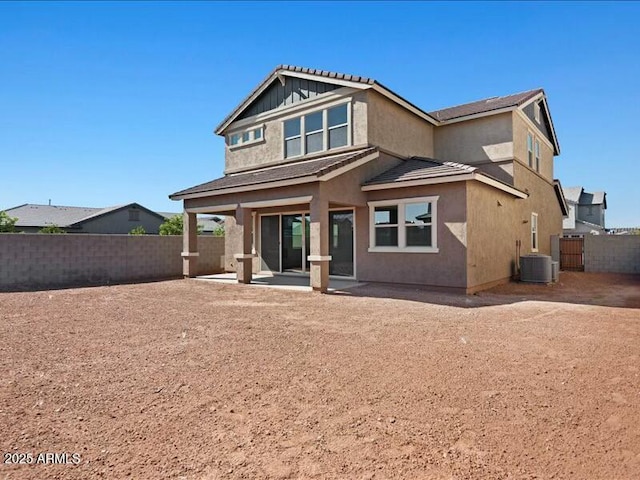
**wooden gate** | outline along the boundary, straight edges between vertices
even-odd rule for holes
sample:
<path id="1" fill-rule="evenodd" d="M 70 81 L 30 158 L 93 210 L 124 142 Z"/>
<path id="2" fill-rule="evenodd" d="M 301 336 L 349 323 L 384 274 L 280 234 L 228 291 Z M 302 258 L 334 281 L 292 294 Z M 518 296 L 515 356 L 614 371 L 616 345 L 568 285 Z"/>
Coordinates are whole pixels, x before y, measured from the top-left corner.
<path id="1" fill-rule="evenodd" d="M 560 270 L 584 271 L 584 238 L 560 238 Z"/>

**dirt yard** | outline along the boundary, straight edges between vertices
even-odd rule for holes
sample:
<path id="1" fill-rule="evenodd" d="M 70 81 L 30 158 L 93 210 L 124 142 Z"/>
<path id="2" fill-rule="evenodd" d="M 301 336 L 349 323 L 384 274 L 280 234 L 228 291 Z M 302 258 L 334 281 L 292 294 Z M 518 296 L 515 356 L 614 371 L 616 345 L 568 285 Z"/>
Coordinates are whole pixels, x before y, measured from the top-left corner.
<path id="1" fill-rule="evenodd" d="M 508 285 L 472 297 L 436 294 L 416 289 L 364 286 L 343 294 L 323 295 L 190 280 L 40 292 L 0 294 L 0 425 L 1 479 L 236 479 L 305 478 L 384 479 L 640 479 L 640 277 L 564 273 L 560 286 Z M 20 457 L 11 453 L 31 454 L 34 464 L 5 464 Z M 43 453 L 68 453 L 68 465 L 51 465 L 65 459 L 37 455 Z"/>

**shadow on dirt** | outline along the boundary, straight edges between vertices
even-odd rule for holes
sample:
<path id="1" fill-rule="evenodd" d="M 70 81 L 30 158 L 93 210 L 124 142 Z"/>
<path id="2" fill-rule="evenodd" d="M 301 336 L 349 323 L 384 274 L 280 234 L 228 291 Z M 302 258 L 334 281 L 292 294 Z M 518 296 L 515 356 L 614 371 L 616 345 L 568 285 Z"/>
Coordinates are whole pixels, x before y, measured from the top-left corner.
<path id="1" fill-rule="evenodd" d="M 414 285 L 380 284 L 367 284 L 347 289 L 337 293 L 351 296 L 395 299 L 463 308 L 474 308 L 510 304 L 527 301 L 559 302 L 564 303 L 623 308 L 640 308 L 640 275 L 573 272 L 561 272 L 559 283 L 549 285 L 512 282 L 470 295 L 436 292 L 427 288 Z"/>

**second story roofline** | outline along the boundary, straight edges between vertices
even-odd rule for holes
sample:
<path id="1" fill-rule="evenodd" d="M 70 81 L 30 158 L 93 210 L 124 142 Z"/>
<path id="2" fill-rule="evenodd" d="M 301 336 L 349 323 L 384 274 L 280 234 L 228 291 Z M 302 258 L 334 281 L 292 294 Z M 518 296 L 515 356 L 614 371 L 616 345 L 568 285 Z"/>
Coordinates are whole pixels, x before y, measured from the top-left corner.
<path id="1" fill-rule="evenodd" d="M 284 82 L 284 77 L 291 77 L 312 80 L 324 79 L 331 83 L 345 87 L 349 87 L 361 90 L 373 89 L 433 125 L 437 125 L 438 121 L 426 112 L 375 80 L 365 77 L 288 65 L 279 65 L 217 126 L 213 133 L 223 135 L 226 128 L 256 99 L 275 81 Z"/>

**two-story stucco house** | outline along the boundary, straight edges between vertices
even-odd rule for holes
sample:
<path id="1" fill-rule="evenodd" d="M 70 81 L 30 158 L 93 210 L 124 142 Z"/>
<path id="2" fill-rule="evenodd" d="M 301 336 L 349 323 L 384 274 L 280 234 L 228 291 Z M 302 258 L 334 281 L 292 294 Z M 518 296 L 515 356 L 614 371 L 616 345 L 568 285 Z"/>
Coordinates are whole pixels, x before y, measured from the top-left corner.
<path id="1" fill-rule="evenodd" d="M 239 282 L 251 282 L 252 274 L 263 271 L 309 275 L 313 290 L 326 291 L 329 276 L 351 277 L 361 281 L 424 285 L 470 293 L 507 280 L 514 274 L 518 251 L 550 254 L 551 235 L 560 235 L 566 207 L 559 182 L 553 180 L 553 164 L 559 148 L 544 91 L 540 89 L 489 99 L 427 113 L 373 79 L 290 66 L 278 66 L 214 131 L 226 138 L 225 176 L 172 194 L 170 198 L 183 201 L 185 219 L 184 274 L 193 276 L 197 259 L 196 213 L 226 214 L 226 270 L 236 271 Z"/>
<path id="2" fill-rule="evenodd" d="M 563 219 L 563 236 L 568 237 L 582 237 L 586 234 L 606 234 L 605 223 L 605 211 L 607 207 L 606 196 L 606 192 L 602 191 L 590 192 L 586 192 L 582 186 L 564 188 L 563 190 L 568 208 L 568 217 Z"/>

